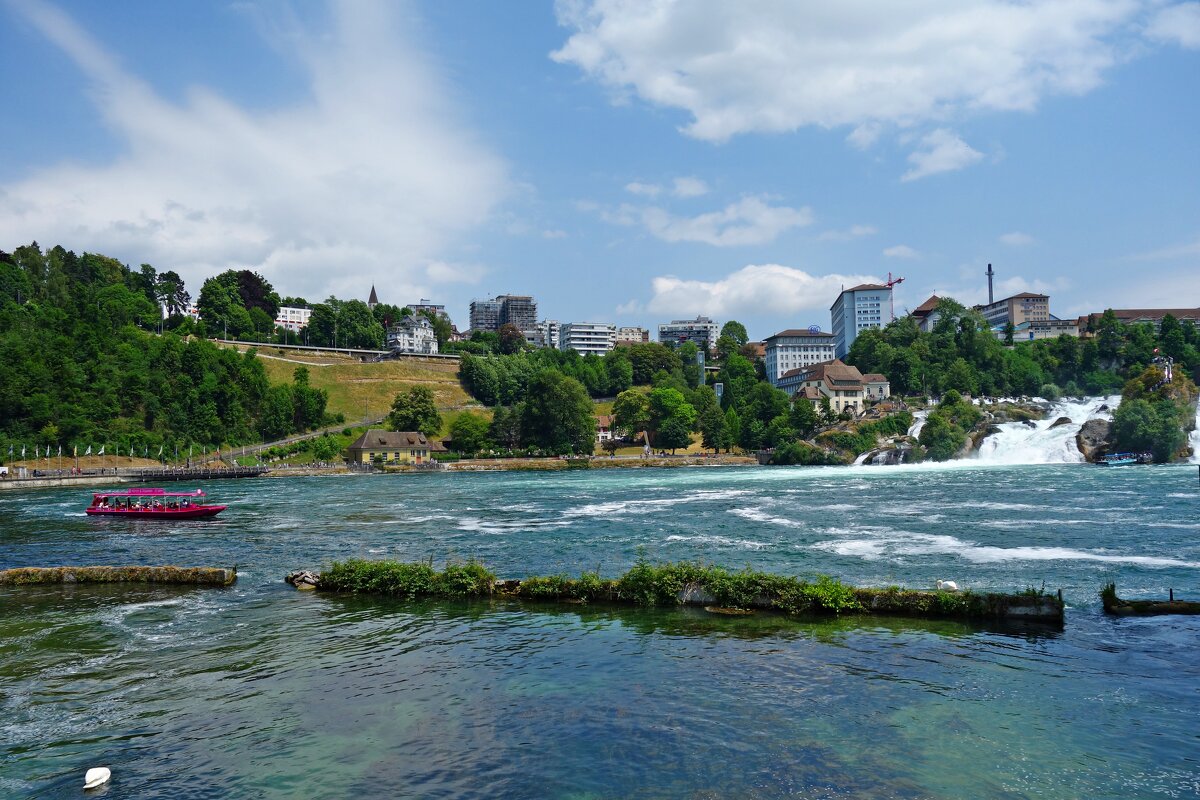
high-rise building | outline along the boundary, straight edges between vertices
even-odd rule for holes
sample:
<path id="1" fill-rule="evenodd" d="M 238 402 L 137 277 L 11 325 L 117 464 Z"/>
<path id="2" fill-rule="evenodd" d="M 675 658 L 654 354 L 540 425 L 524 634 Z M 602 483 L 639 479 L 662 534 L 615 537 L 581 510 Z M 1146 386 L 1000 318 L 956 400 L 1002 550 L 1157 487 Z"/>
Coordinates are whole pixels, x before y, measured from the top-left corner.
<path id="1" fill-rule="evenodd" d="M 719 333 L 719 325 L 708 317 L 698 316 L 693 320 L 673 320 L 669 323 L 659 324 L 659 342 L 673 346 L 677 346 L 686 341 L 690 341 L 696 344 L 699 348 L 707 350 L 715 349 Z"/>
<path id="2" fill-rule="evenodd" d="M 471 331 L 497 331 L 500 325 L 501 301 L 497 299 L 490 300 L 475 300 L 470 303 L 469 322 Z"/>
<path id="3" fill-rule="evenodd" d="M 545 348 L 558 349 L 560 341 L 560 323 L 556 320 L 544 320 L 537 324 L 537 337 L 533 343 Z"/>
<path id="4" fill-rule="evenodd" d="M 565 323 L 560 326 L 559 350 L 574 350 L 583 355 L 592 354 L 602 356 L 614 348 L 615 332 L 615 326 L 607 323 L 599 323 L 584 322 L 580 323 Z"/>
<path id="5" fill-rule="evenodd" d="M 833 360 L 835 356 L 834 334 L 822 332 L 814 327 L 806 330 L 791 329 L 780 332 L 765 339 L 765 366 L 767 378 L 773 385 L 778 386 L 780 377 L 789 371 Z"/>
<path id="6" fill-rule="evenodd" d="M 863 330 L 882 327 L 891 321 L 892 290 L 889 286 L 874 284 L 862 284 L 842 291 L 831 308 L 832 328 L 835 344 L 835 357 L 840 359 L 846 356 L 855 339 Z"/>
<path id="7" fill-rule="evenodd" d="M 523 334 L 528 341 L 535 341 L 537 336 L 537 303 L 531 296 L 509 295 L 501 295 L 495 299 L 501 302 L 499 325 L 512 324 Z"/>
<path id="8" fill-rule="evenodd" d="M 538 334 L 536 301 L 530 296 L 514 295 L 501 295 L 489 300 L 473 300 L 470 306 L 470 327 L 472 331 L 498 331 L 502 325 L 511 323 L 517 327 L 528 341 L 536 342 Z"/>

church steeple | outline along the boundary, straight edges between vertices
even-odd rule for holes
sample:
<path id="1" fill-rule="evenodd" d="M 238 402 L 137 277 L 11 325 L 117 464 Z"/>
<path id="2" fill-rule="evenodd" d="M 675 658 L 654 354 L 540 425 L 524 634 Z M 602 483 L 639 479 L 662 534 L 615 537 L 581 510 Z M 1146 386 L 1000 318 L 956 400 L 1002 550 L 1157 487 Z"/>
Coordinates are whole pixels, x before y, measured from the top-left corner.
<path id="1" fill-rule="evenodd" d="M 367 304 L 369 308 L 373 310 L 375 306 L 379 304 L 379 302 L 376 291 L 374 285 L 372 285 L 369 297 Z"/>

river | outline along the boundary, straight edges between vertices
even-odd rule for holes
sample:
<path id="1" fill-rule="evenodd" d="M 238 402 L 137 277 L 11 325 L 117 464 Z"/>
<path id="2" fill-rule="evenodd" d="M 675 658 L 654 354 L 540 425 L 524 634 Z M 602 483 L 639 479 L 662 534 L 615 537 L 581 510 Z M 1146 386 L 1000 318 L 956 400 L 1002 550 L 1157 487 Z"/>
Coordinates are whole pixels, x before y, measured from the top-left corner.
<path id="1" fill-rule="evenodd" d="M 1114 580 L 1122 596 L 1200 596 L 1200 493 L 1195 466 L 1104 468 L 1080 464 L 1007 465 L 968 460 L 945 465 L 809 468 L 707 468 L 335 477 L 213 482 L 203 488 L 231 508 L 216 520 L 165 524 L 89 519 L 82 512 L 91 492 L 65 489 L 0 495 L 0 567 L 69 564 L 238 565 L 239 581 L 230 589 L 83 586 L 0 590 L 0 797 L 78 798 L 87 767 L 107 764 L 115 777 L 103 797 L 771 798 L 1119 798 L 1200 796 L 1198 617 L 1106 618 L 1097 600 L 1101 585 Z M 699 610 L 652 610 L 506 602 L 418 603 L 297 593 L 281 581 L 285 572 L 352 556 L 412 560 L 481 559 L 504 577 L 591 570 L 616 577 L 638 559 L 692 560 L 806 576 L 827 573 L 857 585 L 931 587 L 939 577 L 978 591 L 1062 590 L 1069 606 L 1064 631 L 860 617 L 805 621 L 770 615 L 728 619 Z"/>

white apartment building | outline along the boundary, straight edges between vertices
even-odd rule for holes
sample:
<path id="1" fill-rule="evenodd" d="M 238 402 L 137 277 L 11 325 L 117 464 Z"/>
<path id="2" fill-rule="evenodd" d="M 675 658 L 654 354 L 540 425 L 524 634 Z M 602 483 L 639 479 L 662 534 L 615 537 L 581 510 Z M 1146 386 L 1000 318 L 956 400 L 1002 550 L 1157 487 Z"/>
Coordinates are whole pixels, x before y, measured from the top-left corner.
<path id="1" fill-rule="evenodd" d="M 874 328 L 881 328 L 891 321 L 892 289 L 886 285 L 862 284 L 843 291 L 831 308 L 832 327 L 835 340 L 835 356 L 840 359 L 845 357 L 858 334 L 867 329 Z"/>
<path id="2" fill-rule="evenodd" d="M 719 333 L 720 326 L 708 317 L 699 316 L 692 320 L 673 320 L 669 323 L 663 323 L 658 326 L 659 342 L 673 346 L 677 346 L 686 341 L 691 341 L 702 349 L 711 350 L 715 349 Z"/>
<path id="3" fill-rule="evenodd" d="M 780 376 L 789 371 L 835 359 L 834 335 L 816 330 L 788 329 L 765 339 L 765 368 L 767 377 L 773 386 L 778 387 Z"/>
<path id="4" fill-rule="evenodd" d="M 428 318 L 423 315 L 413 315 L 404 317 L 387 332 L 387 347 L 394 353 L 426 354 L 438 354 L 438 342 L 431 323 Z"/>
<path id="5" fill-rule="evenodd" d="M 299 332 L 303 328 L 307 326 L 313 310 L 309 308 L 280 307 L 274 322 L 275 326 L 295 332 Z"/>
<path id="6" fill-rule="evenodd" d="M 559 349 L 561 330 L 560 322 L 556 320 L 543 320 L 537 324 L 537 338 L 533 343 L 544 348 Z"/>
<path id="7" fill-rule="evenodd" d="M 616 330 L 614 325 L 606 323 L 580 322 L 582 323 L 565 323 L 560 326 L 559 343 L 559 350 L 574 350 L 583 355 L 591 354 L 602 356 L 614 348 Z"/>

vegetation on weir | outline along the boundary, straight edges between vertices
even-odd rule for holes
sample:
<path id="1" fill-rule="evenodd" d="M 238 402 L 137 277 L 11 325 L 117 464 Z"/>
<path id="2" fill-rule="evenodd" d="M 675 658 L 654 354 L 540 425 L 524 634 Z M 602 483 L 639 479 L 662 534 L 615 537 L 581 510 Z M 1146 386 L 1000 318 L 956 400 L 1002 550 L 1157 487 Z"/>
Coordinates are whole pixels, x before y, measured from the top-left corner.
<path id="1" fill-rule="evenodd" d="M 649 607 L 671 607 L 694 601 L 727 609 L 766 609 L 797 614 L 875 613 L 895 615 L 1003 619 L 1014 606 L 1049 605 L 1061 622 L 1062 604 L 1038 589 L 1015 595 L 910 590 L 893 587 L 882 589 L 855 588 L 823 574 L 811 580 L 744 569 L 736 572 L 722 567 L 689 562 L 654 564 L 643 558 L 617 579 L 605 579 L 597 572 L 584 571 L 577 579 L 563 574 L 527 577 L 517 581 L 497 581 L 495 575 L 480 563 L 448 564 L 440 573 L 429 563 L 353 560 L 335 563 L 319 577 L 320 591 L 381 594 L 409 599 L 424 597 L 445 598 L 504 596 L 533 600 L 626 603 Z"/>
<path id="2" fill-rule="evenodd" d="M 187 567 L 165 566 L 78 566 L 42 568 L 32 567 L 0 570 L 0 585 L 84 584 L 89 583 L 139 583 L 229 586 L 236 580 L 236 568 Z"/>

